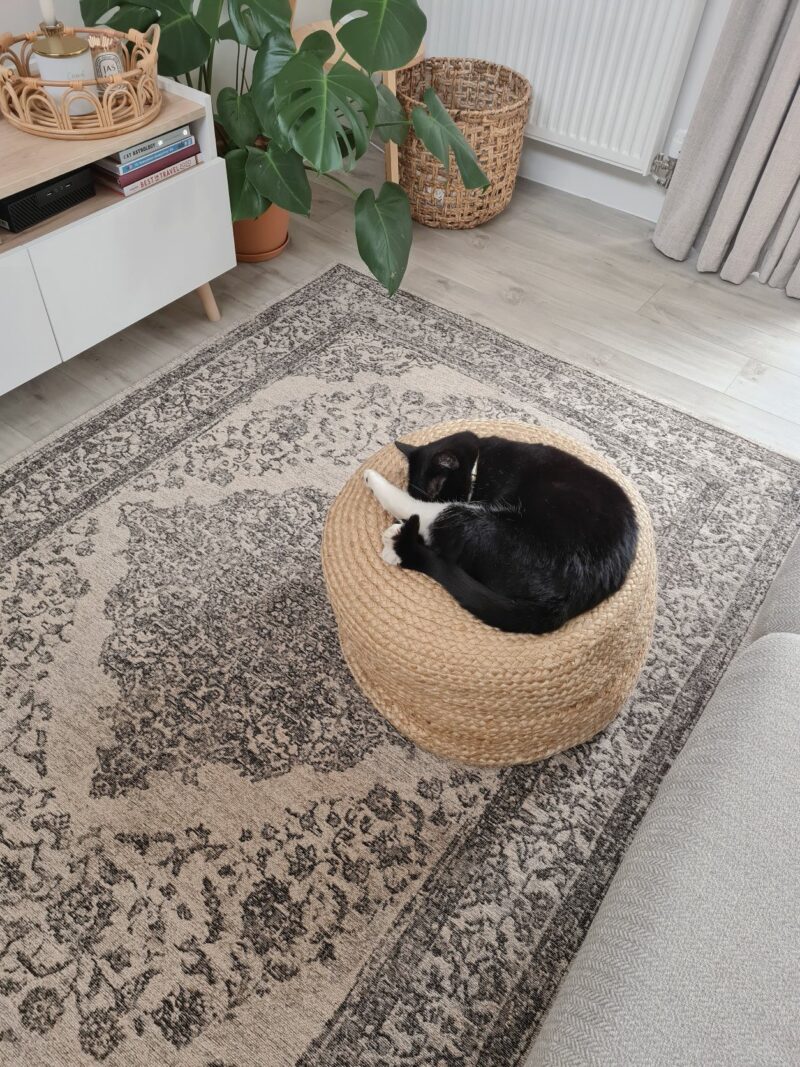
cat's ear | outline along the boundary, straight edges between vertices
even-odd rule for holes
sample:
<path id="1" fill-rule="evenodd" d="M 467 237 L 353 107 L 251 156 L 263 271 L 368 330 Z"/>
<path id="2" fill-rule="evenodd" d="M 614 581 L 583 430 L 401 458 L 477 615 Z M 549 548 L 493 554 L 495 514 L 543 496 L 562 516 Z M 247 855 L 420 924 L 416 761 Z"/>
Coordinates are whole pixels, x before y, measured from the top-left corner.
<path id="1" fill-rule="evenodd" d="M 406 457 L 410 457 L 415 450 L 415 446 L 396 440 L 395 445 L 400 452 Z"/>
<path id="2" fill-rule="evenodd" d="M 448 450 L 443 450 L 435 455 L 433 461 L 436 466 L 449 470 L 454 470 L 460 468 L 460 461 L 458 456 L 455 452 Z"/>

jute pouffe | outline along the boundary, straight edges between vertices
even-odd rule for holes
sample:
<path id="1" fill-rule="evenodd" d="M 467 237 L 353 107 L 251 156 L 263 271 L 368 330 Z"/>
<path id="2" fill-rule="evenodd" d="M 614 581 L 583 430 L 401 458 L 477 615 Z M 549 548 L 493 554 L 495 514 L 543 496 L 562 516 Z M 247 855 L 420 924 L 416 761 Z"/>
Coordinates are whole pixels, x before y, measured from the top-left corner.
<path id="1" fill-rule="evenodd" d="M 343 652 L 358 685 L 373 704 L 406 737 L 437 755 L 487 767 L 532 762 L 590 739 L 614 718 L 633 688 L 650 645 L 656 600 L 656 562 L 651 519 L 638 491 L 610 462 L 576 441 L 547 429 L 510 422 L 458 422 L 442 424 L 404 435 L 404 440 L 420 445 L 460 430 L 555 445 L 576 455 L 618 481 L 629 494 L 637 513 L 639 537 L 636 557 L 623 587 L 612 597 L 552 633 L 543 635 L 506 634 L 480 622 L 461 608 L 437 583 L 422 575 L 385 564 L 381 558 L 382 533 L 392 521 L 363 483 L 363 470 L 370 466 L 398 485 L 406 486 L 407 461 L 392 444 L 381 449 L 351 477 L 329 510 L 323 535 L 322 560 L 329 596 L 336 617 Z"/>

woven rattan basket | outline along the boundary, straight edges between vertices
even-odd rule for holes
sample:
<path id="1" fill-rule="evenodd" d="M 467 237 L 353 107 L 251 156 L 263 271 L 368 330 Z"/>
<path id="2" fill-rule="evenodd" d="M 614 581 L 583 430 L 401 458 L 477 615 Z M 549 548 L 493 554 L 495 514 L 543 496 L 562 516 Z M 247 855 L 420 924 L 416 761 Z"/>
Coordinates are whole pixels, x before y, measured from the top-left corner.
<path id="1" fill-rule="evenodd" d="M 454 165 L 447 170 L 424 146 L 412 129 L 399 151 L 400 183 L 410 199 L 412 216 L 417 221 L 431 227 L 465 229 L 476 227 L 499 214 L 510 201 L 516 180 L 531 96 L 531 86 L 525 78 L 508 67 L 480 60 L 434 57 L 397 72 L 397 97 L 408 113 L 421 103 L 425 89 L 432 86 L 473 149 L 491 184 L 487 190 L 466 190 Z"/>
<path id="2" fill-rule="evenodd" d="M 363 483 L 363 470 L 372 467 L 397 484 L 406 484 L 406 460 L 393 445 L 383 448 L 352 477 L 331 506 L 323 534 L 322 557 L 325 577 L 344 655 L 360 688 L 382 714 L 406 737 L 438 755 L 484 766 L 501 766 L 535 761 L 589 739 L 615 717 L 634 686 L 650 645 L 656 600 L 656 562 L 651 520 L 639 492 L 611 463 L 576 441 L 541 427 L 509 422 L 457 422 L 435 426 L 403 437 L 416 445 L 468 428 L 481 435 L 500 434 L 513 439 L 552 444 L 575 454 L 623 484 L 634 505 L 640 529 L 636 556 L 623 587 L 612 597 L 552 633 L 539 636 L 503 633 L 478 621 L 464 610 L 432 579 L 382 562 L 382 531 L 392 522 Z"/>
<path id="3" fill-rule="evenodd" d="M 13 126 L 35 135 L 60 139 L 96 139 L 129 132 L 145 125 L 155 118 L 161 109 L 162 97 L 157 75 L 157 51 L 160 29 L 156 23 L 144 33 L 132 29 L 124 33 L 104 26 L 97 29 L 82 27 L 64 29 L 64 36 L 99 34 L 122 42 L 125 71 L 113 77 L 69 82 L 46 81 L 32 74 L 29 65 L 38 31 L 18 36 L 0 34 L 0 112 Z M 70 105 L 77 99 L 89 102 L 90 110 L 85 114 L 70 114 Z M 59 100 L 47 93 L 48 86 L 69 89 Z"/>

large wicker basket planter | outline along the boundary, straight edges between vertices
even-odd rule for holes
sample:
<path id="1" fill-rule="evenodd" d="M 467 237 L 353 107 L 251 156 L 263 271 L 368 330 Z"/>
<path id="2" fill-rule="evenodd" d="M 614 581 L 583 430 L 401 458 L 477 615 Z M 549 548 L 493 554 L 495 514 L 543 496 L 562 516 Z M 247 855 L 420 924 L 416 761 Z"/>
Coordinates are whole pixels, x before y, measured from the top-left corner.
<path id="1" fill-rule="evenodd" d="M 410 199 L 412 218 L 430 227 L 464 229 L 476 227 L 499 214 L 510 201 L 516 180 L 531 96 L 531 86 L 524 77 L 507 67 L 481 60 L 433 57 L 397 72 L 397 97 L 408 113 L 421 103 L 425 89 L 432 86 L 473 149 L 492 184 L 485 190 L 465 190 L 454 164 L 447 171 L 419 140 L 412 129 L 404 145 L 399 148 L 400 183 Z"/>
<path id="2" fill-rule="evenodd" d="M 351 477 L 330 508 L 323 535 L 322 562 L 329 596 L 337 622 L 342 650 L 359 687 L 380 712 L 406 737 L 437 755 L 488 767 L 532 762 L 590 739 L 616 716 L 632 690 L 650 646 L 656 601 L 656 561 L 651 519 L 639 493 L 614 465 L 582 444 L 545 428 L 512 422 L 453 422 L 402 435 L 417 445 L 466 428 L 482 435 L 497 433 L 515 439 L 552 444 L 576 454 L 623 485 L 634 504 L 640 529 L 637 553 L 625 583 L 616 594 L 551 634 L 539 635 L 508 634 L 483 624 L 462 609 L 439 585 L 425 576 L 387 565 L 380 557 L 383 530 L 392 522 L 363 483 L 363 471 L 370 466 L 397 484 L 406 484 L 406 461 L 392 444 L 380 450 Z"/>

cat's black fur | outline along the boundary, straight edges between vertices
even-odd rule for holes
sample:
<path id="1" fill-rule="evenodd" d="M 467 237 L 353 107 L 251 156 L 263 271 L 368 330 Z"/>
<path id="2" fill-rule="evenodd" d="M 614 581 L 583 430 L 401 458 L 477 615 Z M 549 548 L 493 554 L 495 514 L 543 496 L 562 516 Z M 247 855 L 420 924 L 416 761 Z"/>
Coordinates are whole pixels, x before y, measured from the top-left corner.
<path id="1" fill-rule="evenodd" d="M 428 545 L 420 537 L 418 515 L 404 523 L 393 544 L 403 566 L 434 578 L 467 610 L 487 624 L 509 632 L 542 633 L 554 630 L 571 618 L 590 609 L 620 588 L 635 555 L 638 529 L 632 504 L 623 489 L 612 479 L 573 456 L 554 447 L 462 432 L 418 448 L 396 442 L 409 461 L 409 494 L 420 500 L 455 503 L 436 518 L 428 531 Z M 474 486 L 470 479 L 477 459 Z"/>

